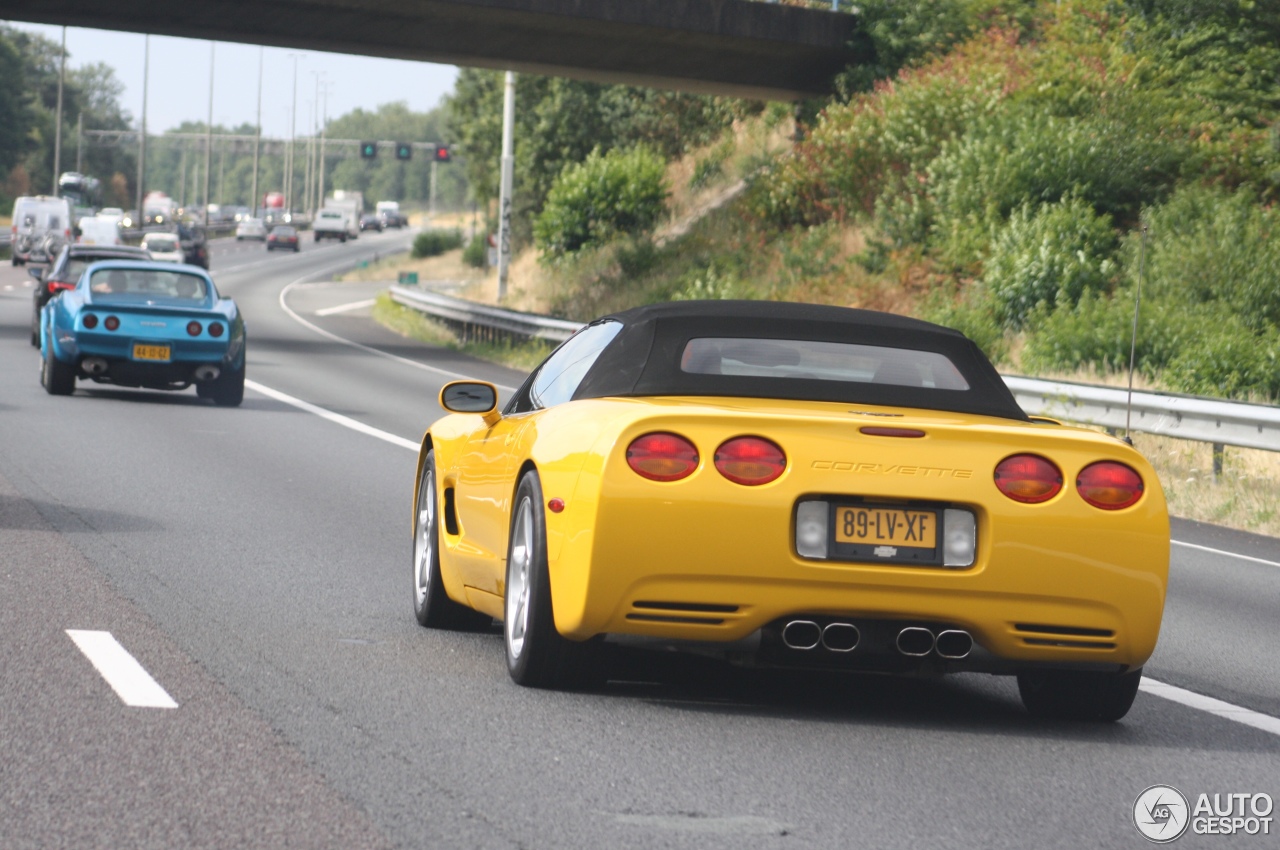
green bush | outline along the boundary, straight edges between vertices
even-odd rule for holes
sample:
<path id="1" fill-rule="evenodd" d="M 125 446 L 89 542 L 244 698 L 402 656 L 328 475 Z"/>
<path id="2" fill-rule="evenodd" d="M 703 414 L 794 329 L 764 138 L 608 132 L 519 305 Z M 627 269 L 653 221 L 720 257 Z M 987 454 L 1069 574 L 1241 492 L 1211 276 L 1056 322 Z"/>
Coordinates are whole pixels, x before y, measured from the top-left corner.
<path id="1" fill-rule="evenodd" d="M 437 256 L 449 251 L 462 247 L 462 235 L 460 231 L 426 230 L 419 234 L 414 240 L 411 252 L 411 256 L 416 259 Z"/>
<path id="2" fill-rule="evenodd" d="M 1143 206 L 1159 200 L 1172 186 L 1183 161 L 1189 154 L 1184 145 L 1159 134 L 1158 128 L 1136 127 L 1101 114 L 1087 118 L 1062 118 L 1043 113 L 1030 105 L 998 111 L 964 137 L 948 143 L 929 168 L 929 181 L 937 209 L 933 242 L 950 262 L 961 268 L 981 261 L 986 240 L 1015 209 L 1026 204 L 1052 203 L 1074 195 L 1122 225 L 1135 221 Z"/>
<path id="3" fill-rule="evenodd" d="M 1144 297 L 1140 309 L 1134 361 L 1139 373 L 1165 381 L 1171 388 L 1219 396 L 1229 387 L 1232 392 L 1251 391 L 1272 395 L 1260 365 L 1269 361 L 1275 369 L 1275 333 L 1270 334 L 1272 350 L 1268 354 L 1266 341 L 1249 332 L 1240 319 L 1221 304 L 1189 305 Z M 1029 373 L 1073 371 L 1084 367 L 1106 372 L 1122 372 L 1128 368 L 1133 337 L 1134 291 L 1125 287 L 1110 297 L 1087 291 L 1074 310 L 1060 310 L 1038 318 L 1022 352 L 1022 364 Z M 1258 362 L 1251 360 L 1247 350 L 1252 349 Z M 1226 379 L 1216 389 L 1212 380 Z M 1220 364 L 1214 361 L 1226 354 Z"/>
<path id="4" fill-rule="evenodd" d="M 1280 333 L 1273 329 L 1261 334 L 1250 334 L 1233 321 L 1206 328 L 1204 336 L 1196 344 L 1178 353 L 1170 362 L 1164 376 L 1165 382 L 1173 389 L 1193 394 L 1231 398 L 1261 397 L 1273 400 L 1280 398 Z"/>
<path id="5" fill-rule="evenodd" d="M 1088 204 L 1077 198 L 1070 198 L 1061 203 L 1041 205 L 1037 208 L 1025 205 L 1015 210 L 993 241 L 982 281 L 990 293 L 995 319 L 1011 328 L 1021 328 L 1038 305 L 1044 305 L 1046 313 L 1060 306 L 1075 306 L 1085 291 L 1103 291 L 1118 268 L 1113 258 L 1119 242 L 1108 217 L 1098 216 Z"/>
<path id="6" fill-rule="evenodd" d="M 1009 350 L 1008 338 L 1004 330 L 994 318 L 988 302 L 988 295 L 979 283 L 958 296 L 945 291 L 937 291 L 923 306 L 921 318 L 961 331 L 979 347 L 995 363 L 1001 363 L 1006 357 Z"/>
<path id="7" fill-rule="evenodd" d="M 1145 289 L 1154 298 L 1187 303 L 1221 302 L 1239 316 L 1247 328 L 1257 334 L 1280 325 L 1280 211 L 1259 205 L 1253 193 L 1247 189 L 1233 193 L 1194 185 L 1182 188 L 1163 205 L 1150 210 Z M 1127 265 L 1131 279 L 1136 278 L 1139 240 L 1134 236 L 1126 247 Z"/>
<path id="8" fill-rule="evenodd" d="M 650 230 L 665 209 L 665 162 L 659 155 L 644 147 L 625 150 L 614 149 L 603 155 L 596 148 L 583 163 L 567 166 L 552 186 L 543 209 L 534 223 L 535 242 L 549 259 L 573 253 L 586 246 L 602 244 L 616 235 L 642 233 Z"/>
<path id="9" fill-rule="evenodd" d="M 488 235 L 477 233 L 467 244 L 464 248 L 462 258 L 465 263 L 473 267 L 482 269 L 488 266 Z"/>
<path id="10" fill-rule="evenodd" d="M 1015 33 L 993 29 L 926 66 L 903 72 L 894 82 L 883 84 L 877 91 L 825 109 L 806 141 L 777 163 L 753 186 L 747 201 L 749 210 L 759 219 L 776 226 L 809 225 L 846 215 L 873 212 L 878 198 L 923 192 L 926 170 L 948 139 L 960 136 L 1001 103 L 1018 84 L 1018 64 L 1026 58 Z"/>

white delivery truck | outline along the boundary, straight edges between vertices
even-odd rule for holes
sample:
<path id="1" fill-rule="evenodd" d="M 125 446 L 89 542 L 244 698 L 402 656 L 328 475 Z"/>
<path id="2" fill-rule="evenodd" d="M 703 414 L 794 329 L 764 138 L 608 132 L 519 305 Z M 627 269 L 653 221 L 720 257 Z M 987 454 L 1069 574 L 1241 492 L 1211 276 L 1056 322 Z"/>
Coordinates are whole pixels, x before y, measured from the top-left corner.
<path id="1" fill-rule="evenodd" d="M 317 243 L 323 239 L 336 239 L 344 243 L 350 234 L 349 220 L 351 216 L 350 210 L 337 207 L 326 206 L 317 213 L 312 225 L 314 239 Z"/>
<path id="2" fill-rule="evenodd" d="M 11 229 L 11 248 L 12 264 L 18 267 L 28 262 L 43 263 L 52 261 L 63 246 L 72 240 L 74 222 L 72 206 L 68 198 L 48 196 L 22 196 L 15 200 Z"/>
<path id="3" fill-rule="evenodd" d="M 362 192 L 337 190 L 330 198 L 325 201 L 322 211 L 327 210 L 339 210 L 343 212 L 347 223 L 347 237 L 353 239 L 358 238 L 360 233 L 359 226 L 360 217 L 363 211 L 363 203 Z"/>
<path id="4" fill-rule="evenodd" d="M 91 245 L 104 245 L 111 246 L 123 244 L 120 234 L 119 219 L 113 216 L 104 216 L 100 214 L 92 217 L 82 217 L 79 221 L 77 227 L 79 232 L 77 240 L 78 244 Z"/>

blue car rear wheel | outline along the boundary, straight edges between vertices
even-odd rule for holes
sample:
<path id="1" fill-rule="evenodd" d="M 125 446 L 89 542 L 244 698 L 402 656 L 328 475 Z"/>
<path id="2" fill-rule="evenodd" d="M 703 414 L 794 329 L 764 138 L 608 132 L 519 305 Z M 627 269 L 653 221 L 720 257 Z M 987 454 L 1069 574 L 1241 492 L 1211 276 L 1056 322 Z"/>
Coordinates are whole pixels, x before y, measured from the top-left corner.
<path id="1" fill-rule="evenodd" d="M 74 392 L 76 379 L 76 370 L 73 366 L 63 363 L 54 356 L 51 344 L 45 350 L 41 373 L 41 383 L 49 395 L 70 395 Z"/>

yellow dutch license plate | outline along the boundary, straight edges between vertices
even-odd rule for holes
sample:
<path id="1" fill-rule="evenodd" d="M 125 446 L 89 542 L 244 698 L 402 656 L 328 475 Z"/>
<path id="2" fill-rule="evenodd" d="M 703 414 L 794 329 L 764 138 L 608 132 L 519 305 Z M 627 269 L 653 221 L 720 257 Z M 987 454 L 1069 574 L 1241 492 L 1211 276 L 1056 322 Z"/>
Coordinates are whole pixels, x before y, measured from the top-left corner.
<path id="1" fill-rule="evenodd" d="M 138 360 L 161 361 L 167 361 L 171 359 L 171 350 L 169 345 L 154 345 L 135 343 L 133 349 L 133 359 Z"/>
<path id="2" fill-rule="evenodd" d="M 883 545 L 933 549 L 936 545 L 936 528 L 937 516 L 936 512 L 870 507 L 851 507 L 841 506 L 836 509 L 835 537 L 836 543 L 874 545 Z"/>

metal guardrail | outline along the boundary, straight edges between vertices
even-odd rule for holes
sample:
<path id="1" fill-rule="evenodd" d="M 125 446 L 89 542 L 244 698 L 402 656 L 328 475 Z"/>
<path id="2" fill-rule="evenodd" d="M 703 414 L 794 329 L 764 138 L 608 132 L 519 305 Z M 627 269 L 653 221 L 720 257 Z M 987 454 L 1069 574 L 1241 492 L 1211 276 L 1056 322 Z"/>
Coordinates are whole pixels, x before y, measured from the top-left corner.
<path id="1" fill-rule="evenodd" d="M 476 340 L 491 340 L 503 337 L 517 337 L 527 339 L 539 339 L 558 343 L 566 340 L 581 327 L 581 323 L 550 318 L 534 314 L 508 310 L 424 290 L 416 286 L 393 285 L 390 290 L 392 299 L 401 304 L 428 314 L 460 332 L 464 342 Z"/>
<path id="2" fill-rule="evenodd" d="M 1002 376 L 1022 408 L 1031 414 L 1102 427 L 1114 432 L 1124 431 L 1127 422 L 1133 431 L 1214 444 L 1215 471 L 1220 471 L 1222 446 L 1280 451 L 1280 407 L 1189 396 L 1133 391 L 1131 413 L 1128 390 L 1111 387 L 1044 380 L 1015 376 Z M 583 325 L 579 323 L 501 309 L 408 286 L 395 285 L 390 288 L 393 300 L 443 321 L 462 332 L 464 340 L 512 336 L 561 342 Z"/>
<path id="3" fill-rule="evenodd" d="M 1003 377 L 1024 410 L 1030 413 L 1123 431 L 1129 418 L 1131 430 L 1181 439 L 1280 452 L 1280 407 L 1227 401 L 1201 397 L 1134 391 L 1130 415 L 1127 389 L 1008 376 Z"/>

